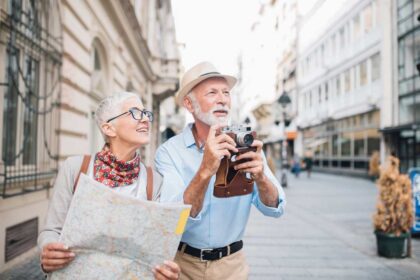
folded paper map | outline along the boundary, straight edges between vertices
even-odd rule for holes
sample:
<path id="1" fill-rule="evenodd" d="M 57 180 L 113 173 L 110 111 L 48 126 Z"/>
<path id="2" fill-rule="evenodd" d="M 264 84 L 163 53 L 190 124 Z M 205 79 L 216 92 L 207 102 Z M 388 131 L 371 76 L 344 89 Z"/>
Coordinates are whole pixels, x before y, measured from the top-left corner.
<path id="1" fill-rule="evenodd" d="M 163 264 L 164 260 L 173 260 L 190 212 L 190 206 L 179 203 L 160 203 L 141 200 L 119 194 L 107 187 L 83 174 L 81 174 L 76 192 L 73 197 L 59 241 L 70 247 L 76 255 L 75 259 L 65 268 L 52 273 L 50 279 L 153 279 L 152 268 L 157 265 Z"/>

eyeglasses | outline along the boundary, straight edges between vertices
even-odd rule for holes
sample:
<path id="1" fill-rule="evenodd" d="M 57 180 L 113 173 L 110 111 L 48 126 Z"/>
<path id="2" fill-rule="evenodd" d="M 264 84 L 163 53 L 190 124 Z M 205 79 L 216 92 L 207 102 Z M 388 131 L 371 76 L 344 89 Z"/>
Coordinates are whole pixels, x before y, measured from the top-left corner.
<path id="1" fill-rule="evenodd" d="M 131 108 L 126 112 L 120 114 L 114 117 L 107 120 L 106 122 L 108 123 L 113 120 L 128 113 L 130 113 L 133 119 L 138 120 L 144 120 L 142 119 L 146 116 L 148 118 L 149 122 L 152 122 L 153 120 L 153 114 L 151 111 L 145 110 L 146 109 L 141 110 L 135 107 Z"/>

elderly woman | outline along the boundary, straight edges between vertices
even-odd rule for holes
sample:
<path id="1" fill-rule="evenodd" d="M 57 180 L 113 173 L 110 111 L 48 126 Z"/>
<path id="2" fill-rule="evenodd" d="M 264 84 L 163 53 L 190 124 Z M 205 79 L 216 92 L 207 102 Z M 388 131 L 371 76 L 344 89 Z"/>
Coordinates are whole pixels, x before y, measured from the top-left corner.
<path id="1" fill-rule="evenodd" d="M 100 103 L 96 112 L 97 123 L 104 137 L 106 143 L 102 149 L 91 158 L 86 172 L 88 176 L 122 194 L 146 200 L 148 195 L 146 191 L 146 182 L 141 182 L 139 173 L 147 171 L 145 167 L 141 162 L 138 149 L 149 142 L 149 124 L 153 119 L 153 114 L 145 109 L 139 97 L 133 93 L 123 92 L 106 98 Z M 45 227 L 41 232 L 38 239 L 38 243 L 41 250 L 41 264 L 44 272 L 51 272 L 65 267 L 76 257 L 74 252 L 58 241 L 70 204 L 75 186 L 82 166 L 83 156 L 75 156 L 67 159 L 61 167 L 54 185 L 54 193 L 49 206 Z M 154 275 L 156 279 L 178 279 L 180 270 L 178 265 L 171 261 L 165 261 L 165 264 L 158 266 L 154 269 Z M 149 192 L 149 197 L 156 201 L 159 195 L 162 179 L 158 172 L 153 172 L 153 192 Z"/>

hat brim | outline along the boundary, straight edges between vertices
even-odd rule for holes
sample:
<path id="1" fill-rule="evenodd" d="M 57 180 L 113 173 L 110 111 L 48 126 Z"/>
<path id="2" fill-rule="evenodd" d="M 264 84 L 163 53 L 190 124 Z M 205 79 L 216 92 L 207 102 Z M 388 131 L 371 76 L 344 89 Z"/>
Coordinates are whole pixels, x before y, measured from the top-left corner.
<path id="1" fill-rule="evenodd" d="M 202 76 L 190 82 L 183 87 L 177 92 L 175 96 L 177 104 L 182 107 L 184 98 L 193 88 L 203 81 L 210 78 L 218 77 L 223 78 L 227 81 L 229 88 L 229 90 L 233 88 L 238 80 L 234 77 L 229 75 L 224 75 L 216 73 L 212 74 L 210 74 L 203 76 Z"/>

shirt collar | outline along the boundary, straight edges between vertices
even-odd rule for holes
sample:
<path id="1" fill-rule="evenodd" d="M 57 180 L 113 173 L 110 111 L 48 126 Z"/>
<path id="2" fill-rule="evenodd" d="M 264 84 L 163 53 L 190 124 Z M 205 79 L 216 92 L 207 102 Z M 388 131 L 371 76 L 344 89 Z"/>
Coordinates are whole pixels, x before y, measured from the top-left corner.
<path id="1" fill-rule="evenodd" d="M 195 140 L 192 131 L 192 125 L 195 123 L 190 123 L 184 128 L 183 133 L 184 143 L 186 147 L 191 147 L 189 146 L 195 145 Z"/>

